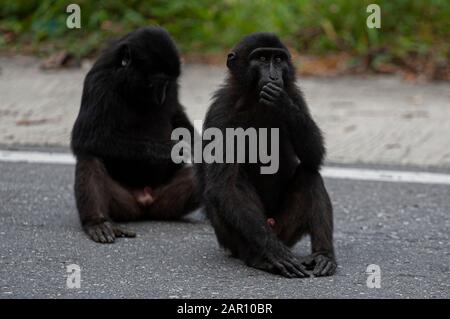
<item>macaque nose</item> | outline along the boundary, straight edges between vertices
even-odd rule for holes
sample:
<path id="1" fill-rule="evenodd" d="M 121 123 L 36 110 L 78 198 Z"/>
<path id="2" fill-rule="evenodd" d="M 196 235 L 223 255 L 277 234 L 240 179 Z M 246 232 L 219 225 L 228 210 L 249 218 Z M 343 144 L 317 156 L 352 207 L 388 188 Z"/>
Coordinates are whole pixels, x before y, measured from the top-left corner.
<path id="1" fill-rule="evenodd" d="M 271 62 L 269 70 L 269 80 L 273 81 L 277 81 L 278 80 L 278 76 L 276 71 L 274 67 Z"/>

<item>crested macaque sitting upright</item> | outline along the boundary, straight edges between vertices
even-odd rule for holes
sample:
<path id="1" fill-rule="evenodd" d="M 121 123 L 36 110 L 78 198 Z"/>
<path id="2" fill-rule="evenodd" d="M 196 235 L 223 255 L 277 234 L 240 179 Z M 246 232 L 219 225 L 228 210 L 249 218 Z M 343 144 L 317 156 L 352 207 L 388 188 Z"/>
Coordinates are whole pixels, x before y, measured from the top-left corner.
<path id="1" fill-rule="evenodd" d="M 103 52 L 85 78 L 80 110 L 72 131 L 71 147 L 76 158 L 75 179 L 75 192 L 76 202 L 83 229 L 94 241 L 102 243 L 113 243 L 116 237 L 135 237 L 134 233 L 116 224 L 115 222 L 143 219 L 164 220 L 179 218 L 199 206 L 199 201 L 196 195 L 196 185 L 192 167 L 174 163 L 171 158 L 171 149 L 176 141 L 171 141 L 171 131 L 178 127 L 187 128 L 193 136 L 195 131 L 178 100 L 178 87 L 177 80 L 180 74 L 180 59 L 175 45 L 168 33 L 164 29 L 157 27 L 146 27 L 133 32 L 114 42 Z"/>
<path id="2" fill-rule="evenodd" d="M 227 63 L 229 74 L 223 87 L 217 91 L 205 118 L 204 129 L 219 128 L 224 136 L 227 128 L 279 129 L 278 145 L 279 149 L 279 170 L 273 174 L 261 174 L 262 162 L 254 163 L 201 163 L 196 165 L 200 189 L 207 214 L 214 228 L 219 244 L 252 267 L 280 274 L 287 277 L 326 276 L 334 274 L 337 266 L 333 246 L 333 220 L 332 206 L 319 171 L 325 154 L 325 150 L 321 132 L 311 116 L 300 91 L 295 84 L 296 77 L 290 54 L 278 37 L 269 33 L 256 33 L 243 38 L 228 56 Z M 311 236 L 312 254 L 304 259 L 296 257 L 289 248 L 307 234 Z"/>

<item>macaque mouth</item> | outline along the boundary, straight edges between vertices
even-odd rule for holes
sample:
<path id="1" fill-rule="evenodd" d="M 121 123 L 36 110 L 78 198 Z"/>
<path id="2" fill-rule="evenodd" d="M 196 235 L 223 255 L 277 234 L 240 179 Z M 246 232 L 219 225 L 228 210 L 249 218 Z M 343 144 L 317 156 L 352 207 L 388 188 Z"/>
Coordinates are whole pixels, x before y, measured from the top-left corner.
<path id="1" fill-rule="evenodd" d="M 284 85 L 284 83 L 282 77 L 280 77 L 276 79 L 268 79 L 265 84 L 267 84 L 272 83 L 277 85 L 278 86 L 283 87 Z"/>
<path id="2" fill-rule="evenodd" d="M 259 83 L 258 81 L 258 87 L 260 91 L 266 84 L 272 83 L 281 88 L 284 88 L 284 82 L 282 77 L 279 78 L 275 80 L 271 79 L 267 77 L 260 79 Z"/>

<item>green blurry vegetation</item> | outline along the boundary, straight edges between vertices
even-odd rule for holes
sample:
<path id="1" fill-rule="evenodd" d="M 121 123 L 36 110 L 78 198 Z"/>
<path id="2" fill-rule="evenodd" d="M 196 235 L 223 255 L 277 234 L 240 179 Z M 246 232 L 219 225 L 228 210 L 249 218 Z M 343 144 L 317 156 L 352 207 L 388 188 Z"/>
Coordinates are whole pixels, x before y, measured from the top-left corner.
<path id="1" fill-rule="evenodd" d="M 221 52 L 230 48 L 244 35 L 256 31 L 269 31 L 277 33 L 293 49 L 304 54 L 326 54 L 336 52 L 346 52 L 356 57 L 377 56 L 369 62 L 375 64 L 404 58 L 411 55 L 428 57 L 448 63 L 450 48 L 450 0 L 360 0 L 290 0 L 259 0 L 255 1 L 235 0 L 135 0 L 128 1 L 53 0 L 0 0 L 0 50 L 45 55 L 64 48 L 79 57 L 95 54 L 103 45 L 106 39 L 123 34 L 141 26 L 157 24 L 167 28 L 175 39 L 183 53 L 206 54 Z M 371 2 L 380 5 L 382 14 L 382 29 L 367 29 L 366 24 L 366 8 Z M 76 2 L 81 8 L 82 29 L 66 29 L 66 5 Z"/>

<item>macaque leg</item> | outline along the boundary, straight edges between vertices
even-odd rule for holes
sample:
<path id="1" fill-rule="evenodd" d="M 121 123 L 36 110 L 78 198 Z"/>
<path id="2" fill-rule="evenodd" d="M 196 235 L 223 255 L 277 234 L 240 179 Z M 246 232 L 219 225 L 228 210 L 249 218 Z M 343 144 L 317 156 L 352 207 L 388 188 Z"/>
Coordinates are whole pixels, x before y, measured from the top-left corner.
<path id="1" fill-rule="evenodd" d="M 102 162 L 95 158 L 77 160 L 75 179 L 75 192 L 77 205 L 82 225 L 87 234 L 96 242 L 107 243 L 114 242 L 116 237 L 135 237 L 134 233 L 116 225 L 111 221 L 129 221 L 143 219 L 166 220 L 178 218 L 199 207 L 200 203 L 196 191 L 196 186 L 192 167 L 184 167 L 177 171 L 172 179 L 166 184 L 154 189 L 147 187 L 140 189 L 130 189 L 120 184 L 109 176 Z"/>
<path id="2" fill-rule="evenodd" d="M 334 254 L 333 241 L 333 219 L 332 206 L 321 176 L 319 172 L 315 172 L 304 169 L 300 164 L 297 168 L 295 175 L 288 188 L 279 213 L 273 219 L 273 229 L 279 238 L 288 246 L 292 246 L 306 234 L 311 234 L 312 254 L 305 258 L 304 264 L 312 270 L 315 276 L 325 276 L 332 275 L 335 271 L 337 267 Z"/>
<path id="3" fill-rule="evenodd" d="M 94 241 L 104 243 L 113 243 L 116 237 L 135 237 L 134 233 L 112 223 L 112 220 L 132 220 L 134 215 L 141 215 L 141 209 L 136 199 L 131 193 L 116 182 L 109 176 L 102 162 L 96 158 L 90 157 L 91 158 L 78 159 L 75 172 L 75 190 L 76 202 L 81 222 L 84 230 Z"/>
<path id="4" fill-rule="evenodd" d="M 216 234 L 218 240 L 221 246 L 230 250 L 233 256 L 241 259 L 249 266 L 265 271 L 282 275 L 289 278 L 302 278 L 308 276 L 307 272 L 301 264 L 300 260 L 283 244 L 266 224 L 266 217 L 263 205 L 259 196 L 251 185 L 243 178 L 235 178 L 235 184 L 227 189 L 229 183 L 210 189 L 205 196 L 205 207 Z"/>
<path id="5" fill-rule="evenodd" d="M 156 188 L 152 192 L 152 203 L 145 208 L 144 218 L 154 220 L 170 220 L 179 218 L 194 210 L 199 207 L 200 201 L 196 189 L 196 182 L 193 169 L 191 166 L 185 166 L 177 171 L 169 182 Z"/>

